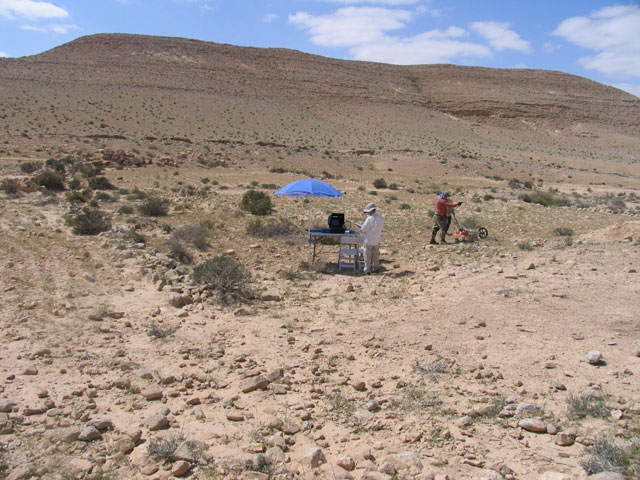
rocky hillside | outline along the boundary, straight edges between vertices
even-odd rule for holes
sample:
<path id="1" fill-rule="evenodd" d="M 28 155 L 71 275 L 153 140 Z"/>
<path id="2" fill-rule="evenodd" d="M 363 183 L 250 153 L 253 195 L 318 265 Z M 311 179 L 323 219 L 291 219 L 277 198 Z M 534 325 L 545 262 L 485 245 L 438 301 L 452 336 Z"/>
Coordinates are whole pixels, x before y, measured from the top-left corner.
<path id="1" fill-rule="evenodd" d="M 582 78 L 558 72 L 534 70 L 504 70 L 446 65 L 400 66 L 330 59 L 289 50 L 248 48 L 185 39 L 112 34 L 83 37 L 39 55 L 17 59 L 0 59 L 0 129 L 10 145 L 26 151 L 35 135 L 40 137 L 41 148 L 91 139 L 125 140 L 130 148 L 161 137 L 195 143 L 215 140 L 271 143 L 297 147 L 336 150 L 410 151 L 439 154 L 453 146 L 488 155 L 515 150 L 526 156 L 578 150 L 591 151 L 610 159 L 633 159 L 640 143 L 640 100 L 628 93 Z"/>

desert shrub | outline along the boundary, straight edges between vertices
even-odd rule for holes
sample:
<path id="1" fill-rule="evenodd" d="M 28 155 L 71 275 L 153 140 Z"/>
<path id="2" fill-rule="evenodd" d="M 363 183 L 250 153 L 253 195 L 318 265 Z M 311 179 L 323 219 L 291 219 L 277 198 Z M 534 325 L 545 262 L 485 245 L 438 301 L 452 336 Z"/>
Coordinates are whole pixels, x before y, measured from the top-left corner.
<path id="1" fill-rule="evenodd" d="M 167 438 L 152 438 L 149 442 L 147 449 L 149 456 L 157 461 L 160 461 L 164 463 L 170 463 L 176 460 L 175 454 L 182 441 L 182 439 L 178 436 L 174 436 Z"/>
<path id="2" fill-rule="evenodd" d="M 629 440 L 617 439 L 610 439 L 603 437 L 596 439 L 593 446 L 587 449 L 588 458 L 580 462 L 581 465 L 590 476 L 602 472 L 615 472 L 621 474 L 624 478 L 635 479 L 640 478 L 640 438 L 636 437 Z"/>
<path id="3" fill-rule="evenodd" d="M 399 209 L 404 210 L 406 210 L 411 209 L 411 205 L 407 203 L 402 203 L 399 205 Z"/>
<path id="4" fill-rule="evenodd" d="M 251 236 L 263 238 L 293 235 L 298 233 L 301 231 L 291 220 L 283 218 L 266 221 L 257 218 L 255 219 L 250 219 L 246 227 L 246 233 Z"/>
<path id="5" fill-rule="evenodd" d="M 574 230 L 569 227 L 558 227 L 553 230 L 553 233 L 555 236 L 562 237 L 564 236 L 569 237 L 574 235 Z"/>
<path id="6" fill-rule="evenodd" d="M 96 193 L 95 197 L 94 197 L 96 201 L 111 202 L 117 201 L 116 200 L 116 198 L 103 191 L 100 191 Z"/>
<path id="7" fill-rule="evenodd" d="M 74 191 L 67 194 L 67 201 L 71 202 L 72 203 L 86 203 L 87 201 L 87 197 L 82 193 L 78 191 Z"/>
<path id="8" fill-rule="evenodd" d="M 8 178 L 10 179 L 4 179 L 0 185 L 0 189 L 2 189 L 6 194 L 16 196 L 20 191 L 20 182 L 16 179 Z"/>
<path id="9" fill-rule="evenodd" d="M 170 200 L 159 197 L 154 196 L 150 196 L 145 198 L 138 208 L 141 214 L 148 216 L 157 217 L 163 216 L 167 215 L 170 202 Z"/>
<path id="10" fill-rule="evenodd" d="M 135 211 L 134 210 L 133 206 L 129 204 L 124 204 L 126 205 L 122 205 L 118 210 L 118 213 L 125 214 L 131 214 Z"/>
<path id="11" fill-rule="evenodd" d="M 91 208 L 85 208 L 82 212 L 66 221 L 72 226 L 72 232 L 77 235 L 95 235 L 108 230 L 111 228 L 111 224 L 105 213 L 97 209 Z"/>
<path id="12" fill-rule="evenodd" d="M 170 251 L 170 256 L 171 256 L 178 261 L 185 264 L 189 264 L 193 262 L 193 257 L 187 246 L 179 239 L 171 235 L 167 241 Z"/>
<path id="13" fill-rule="evenodd" d="M 115 190 L 116 188 L 106 177 L 102 176 L 96 176 L 91 178 L 90 178 L 88 183 L 90 188 L 97 190 Z"/>
<path id="14" fill-rule="evenodd" d="M 495 197 L 493 195 L 489 194 L 485 194 L 483 197 L 484 202 L 485 201 L 489 201 L 494 199 Z"/>
<path id="15" fill-rule="evenodd" d="M 85 163 L 78 166 L 77 171 L 83 174 L 87 178 L 92 178 L 98 175 L 102 172 L 103 167 L 99 166 L 92 165 L 87 163 Z"/>
<path id="16" fill-rule="evenodd" d="M 65 161 L 51 158 L 47 160 L 46 159 L 45 166 L 57 172 L 61 173 L 65 173 L 66 169 Z"/>
<path id="17" fill-rule="evenodd" d="M 68 186 L 68 188 L 71 190 L 77 190 L 81 188 L 82 184 L 81 180 L 76 177 L 74 177 L 69 181 Z"/>
<path id="18" fill-rule="evenodd" d="M 244 210 L 254 215 L 267 215 L 271 213 L 272 209 L 272 202 L 270 196 L 265 192 L 253 190 L 248 190 L 243 195 L 240 206 L 242 210 Z"/>
<path id="19" fill-rule="evenodd" d="M 221 300 L 227 302 L 233 300 L 242 300 L 250 298 L 252 291 L 250 287 L 251 275 L 249 271 L 240 263 L 228 256 L 224 255 L 219 255 L 196 266 L 193 272 L 193 278 L 196 283 L 207 285 L 216 290 Z"/>
<path id="20" fill-rule="evenodd" d="M 522 182 L 518 179 L 513 179 L 509 180 L 508 185 L 510 188 L 515 189 L 519 189 L 523 188 L 527 189 L 531 189 L 533 188 L 533 184 L 532 182 L 527 180 L 527 181 Z"/>
<path id="21" fill-rule="evenodd" d="M 622 213 L 626 208 L 626 204 L 622 198 L 614 198 L 608 202 L 607 207 L 609 209 L 615 213 Z"/>
<path id="22" fill-rule="evenodd" d="M 33 182 L 38 185 L 43 187 L 51 191 L 62 191 L 65 189 L 64 184 L 64 176 L 57 172 L 50 170 L 46 170 L 33 177 Z"/>
<path id="23" fill-rule="evenodd" d="M 579 395 L 569 394 L 567 398 L 568 412 L 567 417 L 572 420 L 581 419 L 586 417 L 601 418 L 607 418 L 609 411 L 606 405 L 606 401 L 604 397 L 592 395 Z"/>
<path id="24" fill-rule="evenodd" d="M 551 206 L 568 206 L 572 204 L 567 198 L 554 195 L 555 193 L 536 190 L 529 194 L 521 194 L 518 198 L 523 201 L 527 203 L 533 203 L 548 207 Z"/>
<path id="25" fill-rule="evenodd" d="M 29 162 L 24 162 L 20 164 L 20 169 L 22 173 L 29 174 L 33 173 L 36 171 L 41 168 L 42 164 L 38 162 L 34 162 L 28 161 Z"/>
<path id="26" fill-rule="evenodd" d="M 374 188 L 378 189 L 387 188 L 387 183 L 385 179 L 383 178 L 378 178 L 374 180 L 373 183 Z"/>
<path id="27" fill-rule="evenodd" d="M 398 190 L 399 188 L 398 184 L 396 183 L 390 183 L 388 186 L 389 189 L 394 190 Z"/>
<path id="28" fill-rule="evenodd" d="M 177 327 L 166 327 L 160 326 L 153 322 L 147 332 L 147 335 L 153 338 L 162 339 L 160 338 L 165 338 L 171 335 L 177 331 Z"/>
<path id="29" fill-rule="evenodd" d="M 141 200 L 147 197 L 147 194 L 143 191 L 135 187 L 132 191 L 127 197 L 127 200 L 131 201 L 140 200 Z"/>
<path id="30" fill-rule="evenodd" d="M 174 239 L 191 245 L 200 250 L 205 250 L 209 246 L 207 242 L 210 234 L 210 230 L 200 225 L 187 224 L 174 231 L 172 235 Z"/>
<path id="31" fill-rule="evenodd" d="M 533 249 L 533 245 L 529 242 L 520 242 L 519 244 L 518 242 L 518 247 L 520 250 L 527 251 L 532 251 Z"/>
<path id="32" fill-rule="evenodd" d="M 146 243 L 146 237 L 142 234 L 136 231 L 135 228 L 131 228 L 127 233 L 126 235 L 128 239 L 132 241 L 134 243 Z"/>

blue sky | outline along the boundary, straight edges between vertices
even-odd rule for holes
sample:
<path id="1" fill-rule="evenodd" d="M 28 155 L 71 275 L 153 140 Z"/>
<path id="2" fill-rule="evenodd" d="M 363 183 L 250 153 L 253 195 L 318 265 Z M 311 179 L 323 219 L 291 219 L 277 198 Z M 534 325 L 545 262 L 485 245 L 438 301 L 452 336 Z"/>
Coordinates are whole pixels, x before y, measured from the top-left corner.
<path id="1" fill-rule="evenodd" d="M 640 6 L 638 1 L 546 0 L 228 0 L 0 0 L 0 56 L 17 57 L 39 53 L 82 36 L 97 33 L 130 33 L 182 37 L 243 46 L 288 48 L 335 58 L 401 64 L 445 63 L 503 68 L 531 68 L 557 70 L 582 76 L 623 89 L 640 97 Z"/>

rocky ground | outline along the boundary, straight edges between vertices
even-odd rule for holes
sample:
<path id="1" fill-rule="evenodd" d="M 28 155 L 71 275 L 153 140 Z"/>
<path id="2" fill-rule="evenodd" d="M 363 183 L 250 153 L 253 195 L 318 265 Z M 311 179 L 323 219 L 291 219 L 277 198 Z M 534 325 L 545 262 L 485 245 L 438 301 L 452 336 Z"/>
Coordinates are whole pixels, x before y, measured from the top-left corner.
<path id="1" fill-rule="evenodd" d="M 524 190 L 501 180 L 448 179 L 448 185 L 465 204 L 459 219 L 474 219 L 489 227 L 490 238 L 471 243 L 428 246 L 434 181 L 418 176 L 398 176 L 399 189 L 374 189 L 370 183 L 347 178 L 327 180 L 346 193 L 345 199 L 312 201 L 314 221 L 339 208 L 355 221 L 366 203 L 376 200 L 386 221 L 380 274 L 366 277 L 337 269 L 337 246 L 324 245 L 316 264 L 304 266 L 308 248 L 303 236 L 255 238 L 245 232 L 253 216 L 239 209 L 240 198 L 254 178 L 281 186 L 297 177 L 255 170 L 182 165 L 174 167 L 155 165 L 134 169 L 107 169 L 104 174 L 120 189 L 97 203 L 112 219 L 112 229 L 95 236 L 74 235 L 65 219 L 78 212 L 65 193 L 53 194 L 40 190 L 2 195 L 0 284 L 3 300 L 0 315 L 0 474 L 9 479 L 163 479 L 184 477 L 204 479 L 586 479 L 588 466 L 603 459 L 593 447 L 637 445 L 628 467 L 614 467 L 628 479 L 639 476 L 637 447 L 640 430 L 640 322 L 638 317 L 640 230 L 635 189 L 554 183 L 556 191 L 579 195 L 570 207 L 542 206 L 522 201 Z M 233 259 L 251 272 L 253 295 L 242 303 L 222 303 L 216 291 L 193 281 L 193 266 L 219 254 Z M 180 262 L 166 245 L 173 231 L 188 223 L 208 226 L 207 247 L 192 250 L 193 263 Z M 121 207 L 140 203 L 131 194 L 138 185 L 172 200 L 167 216 L 149 217 Z M 278 199 L 271 218 L 290 218 L 304 226 L 307 205 Z M 28 183 L 16 160 L 3 163 L 4 175 Z M 195 190 L 203 177 L 217 179 L 208 191 Z M 615 210 L 611 199 L 625 198 L 624 210 Z M 602 472 L 598 478 L 622 478 Z"/>

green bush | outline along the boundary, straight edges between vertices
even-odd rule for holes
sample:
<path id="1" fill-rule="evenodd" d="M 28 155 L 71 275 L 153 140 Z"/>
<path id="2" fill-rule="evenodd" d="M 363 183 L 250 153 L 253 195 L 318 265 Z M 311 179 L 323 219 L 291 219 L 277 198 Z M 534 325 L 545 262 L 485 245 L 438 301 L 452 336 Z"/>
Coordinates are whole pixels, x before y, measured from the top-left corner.
<path id="1" fill-rule="evenodd" d="M 76 191 L 74 191 L 67 194 L 67 201 L 71 202 L 86 203 L 87 199 L 83 193 Z"/>
<path id="2" fill-rule="evenodd" d="M 387 184 L 385 179 L 383 178 L 378 178 L 374 180 L 373 183 L 374 188 L 378 189 L 387 188 Z"/>
<path id="3" fill-rule="evenodd" d="M 73 177 L 70 181 L 68 185 L 68 188 L 72 190 L 77 190 L 81 188 L 82 184 L 81 180 L 79 178 L 75 177 Z"/>
<path id="4" fill-rule="evenodd" d="M 247 190 L 243 196 L 240 205 L 241 209 L 249 212 L 254 215 L 259 215 L 261 216 L 270 214 L 272 211 L 272 204 L 271 197 L 265 192 L 253 190 Z"/>
<path id="5" fill-rule="evenodd" d="M 149 442 L 147 449 L 147 452 L 149 456 L 157 461 L 165 463 L 171 463 L 177 460 L 176 451 L 183 441 L 181 437 L 176 435 L 168 438 L 152 438 Z M 152 324 L 152 328 L 158 329 L 157 325 Z M 156 335 L 148 334 L 152 337 Z"/>
<path id="6" fill-rule="evenodd" d="M 216 290 L 221 300 L 227 302 L 231 300 L 242 300 L 250 298 L 252 291 L 250 287 L 251 275 L 249 271 L 240 263 L 228 256 L 224 255 L 219 255 L 196 266 L 193 272 L 193 278 L 196 283 L 207 285 Z"/>
<path id="7" fill-rule="evenodd" d="M 106 177 L 102 176 L 97 176 L 89 179 L 89 187 L 95 190 L 115 190 L 116 188 Z"/>
<path id="8" fill-rule="evenodd" d="M 46 170 L 36 175 L 33 179 L 32 179 L 34 183 L 47 189 L 53 191 L 62 191 L 65 189 L 64 184 L 64 176 L 60 173 L 50 170 Z"/>
<path id="9" fill-rule="evenodd" d="M 154 196 L 149 196 L 144 200 L 138 208 L 141 214 L 148 216 L 157 217 L 163 216 L 167 215 L 170 202 L 168 199 L 166 199 Z"/>
<path id="10" fill-rule="evenodd" d="M 147 197 L 147 194 L 143 191 L 135 187 L 131 193 L 127 196 L 127 200 L 131 201 L 140 200 L 141 200 Z"/>
<path id="11" fill-rule="evenodd" d="M 265 221 L 257 218 L 249 220 L 246 227 L 246 234 L 253 236 L 263 238 L 283 236 L 298 234 L 300 230 L 291 220 L 282 218 Z"/>
<path id="12" fill-rule="evenodd" d="M 553 234 L 560 237 L 565 236 L 569 237 L 574 235 L 574 230 L 568 227 L 558 227 L 553 230 Z"/>
<path id="13" fill-rule="evenodd" d="M 200 250 L 204 250 L 209 247 L 207 241 L 210 235 L 210 230 L 202 226 L 198 225 L 188 224 L 179 228 L 172 233 L 172 236 L 175 240 L 189 244 Z"/>
<path id="14" fill-rule="evenodd" d="M 533 245 L 529 242 L 522 242 L 518 244 L 518 248 L 524 251 L 532 251 L 533 249 Z"/>
<path id="15" fill-rule="evenodd" d="M 116 198 L 103 191 L 100 191 L 96 193 L 95 197 L 94 197 L 96 201 L 111 202 L 115 202 Z"/>
<path id="16" fill-rule="evenodd" d="M 118 210 L 118 213 L 125 214 L 132 214 L 134 211 L 134 207 L 128 204 L 124 204 L 126 205 L 122 205 Z"/>
<path id="17" fill-rule="evenodd" d="M 61 160 L 51 158 L 47 160 L 46 159 L 45 166 L 57 172 L 61 173 L 65 173 L 66 169 L 66 167 L 65 163 Z"/>
<path id="18" fill-rule="evenodd" d="M 69 219 L 68 222 L 72 227 L 72 232 L 77 235 L 96 235 L 102 232 L 107 231 L 111 228 L 111 224 L 109 220 L 101 210 L 89 208 L 85 208 L 81 213 Z"/>
<path id="19" fill-rule="evenodd" d="M 530 194 L 523 194 L 519 195 L 519 199 L 527 203 L 533 203 L 548 207 L 551 206 L 571 206 L 571 201 L 564 197 L 560 197 L 555 195 L 551 192 L 545 192 L 538 190 L 536 190 Z"/>
<path id="20" fill-rule="evenodd" d="M 170 252 L 170 256 L 180 262 L 185 264 L 189 264 L 193 262 L 193 257 L 187 246 L 178 238 L 171 236 L 167 241 L 169 248 Z"/>
<path id="21" fill-rule="evenodd" d="M 146 237 L 142 234 L 138 232 L 132 227 L 127 233 L 127 238 L 133 242 L 134 243 L 146 243 Z"/>
<path id="22" fill-rule="evenodd" d="M 636 436 L 630 440 L 602 438 L 597 438 L 593 446 L 587 449 L 588 458 L 580 463 L 587 473 L 591 475 L 603 472 L 615 472 L 621 474 L 623 478 L 634 479 L 640 478 L 640 439 Z"/>
<path id="23" fill-rule="evenodd" d="M 42 167 L 42 164 L 37 162 L 32 162 L 28 161 L 20 164 L 20 171 L 26 174 L 30 174 L 33 173 Z"/>

